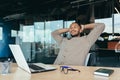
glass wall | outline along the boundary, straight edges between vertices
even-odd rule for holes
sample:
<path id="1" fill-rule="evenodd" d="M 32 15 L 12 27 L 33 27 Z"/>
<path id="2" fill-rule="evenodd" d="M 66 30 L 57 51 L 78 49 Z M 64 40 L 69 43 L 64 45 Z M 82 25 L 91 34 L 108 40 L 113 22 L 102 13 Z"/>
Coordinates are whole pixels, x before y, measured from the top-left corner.
<path id="1" fill-rule="evenodd" d="M 114 14 L 114 31 L 115 33 L 119 33 L 120 35 L 120 14 Z"/>
<path id="2" fill-rule="evenodd" d="M 27 52 L 26 56 L 30 55 L 29 56 L 28 58 L 27 56 L 27 60 L 32 61 L 32 60 L 38 62 L 47 61 L 43 59 L 46 58 L 53 58 L 55 59 L 59 51 L 59 47 L 53 38 L 52 39 L 51 33 L 52 31 L 62 28 L 69 28 L 70 24 L 73 22 L 75 22 L 75 20 L 69 21 L 57 20 L 55 21 L 50 21 L 38 22 L 34 22 L 34 25 L 20 25 L 20 31 L 18 31 L 19 43 L 20 44 L 21 44 L 22 49 L 27 51 L 22 51 L 25 53 Z M 100 19 L 95 19 L 96 24 L 98 22 L 100 22 L 105 23 L 106 27 L 104 31 L 104 32 L 111 33 L 112 33 L 112 18 L 104 18 Z M 114 29 L 115 27 L 115 32 L 119 33 L 120 30 L 119 25 L 120 25 L 119 22 L 118 18 L 120 16 L 115 14 L 115 22 Z"/>
<path id="3" fill-rule="evenodd" d="M 40 43 L 44 44 L 44 35 L 45 37 L 44 32 L 44 24 L 45 26 L 44 22 L 35 22 L 34 25 L 35 30 L 34 28 L 35 36 L 34 34 L 35 38 L 35 42 L 42 42 Z"/>
<path id="4" fill-rule="evenodd" d="M 11 37 L 17 37 L 17 31 L 15 30 L 11 30 Z"/>
<path id="5" fill-rule="evenodd" d="M 71 23 L 76 21 L 74 20 L 70 21 L 64 21 L 64 26 L 65 28 L 69 28 Z"/>
<path id="6" fill-rule="evenodd" d="M 48 45 L 50 43 L 54 44 L 55 42 L 53 38 L 51 36 L 51 32 L 58 29 L 63 28 L 63 20 L 59 20 L 55 21 L 51 21 L 45 22 L 45 41 Z M 49 38 L 49 39 L 48 40 L 48 38 Z"/>
<path id="7" fill-rule="evenodd" d="M 45 22 L 45 44 L 46 56 L 53 56 L 59 53 L 58 52 L 57 49 L 58 51 L 58 47 L 54 39 L 52 38 L 51 33 L 53 31 L 58 29 L 63 28 L 63 20 L 58 20 L 56 21 L 51 21 Z"/>
<path id="8" fill-rule="evenodd" d="M 105 28 L 104 32 L 108 33 L 112 33 L 112 18 L 103 18 L 101 19 L 95 19 L 95 22 L 98 23 L 104 23 L 106 27 Z"/>
<path id="9" fill-rule="evenodd" d="M 111 18 L 113 17 L 109 18 L 95 19 L 96 24 L 98 22 L 100 22 L 105 23 L 106 27 L 104 31 L 105 32 L 109 33 L 113 33 L 113 30 L 112 29 L 114 28 L 114 33 L 120 33 L 120 23 L 119 18 L 120 20 L 120 14 L 114 14 L 114 19 Z M 114 23 L 112 23 L 113 21 L 111 20 L 114 20 Z M 114 24 L 114 27 L 113 26 Z"/>
<path id="10" fill-rule="evenodd" d="M 18 44 L 20 44 L 24 53 L 25 57 L 28 59 L 25 59 L 30 61 L 34 60 L 35 62 L 36 58 L 40 60 L 36 60 L 38 61 L 42 61 L 43 59 L 43 57 L 52 57 L 52 58 L 54 57 L 55 58 L 59 51 L 59 48 L 57 44 L 53 38 L 52 39 L 51 32 L 58 29 L 63 28 L 64 24 L 63 26 L 63 20 L 55 20 L 57 21 L 52 21 L 38 22 L 34 22 L 34 25 L 24 25 L 20 24 L 20 31 L 18 31 L 18 37 L 20 38 L 16 38 L 20 40 L 16 40 Z M 28 49 L 25 48 L 27 47 Z"/>
<path id="11" fill-rule="evenodd" d="M 22 38 L 23 42 L 34 42 L 34 26 L 32 25 L 25 25 L 27 26 L 23 26 L 23 40 Z"/>

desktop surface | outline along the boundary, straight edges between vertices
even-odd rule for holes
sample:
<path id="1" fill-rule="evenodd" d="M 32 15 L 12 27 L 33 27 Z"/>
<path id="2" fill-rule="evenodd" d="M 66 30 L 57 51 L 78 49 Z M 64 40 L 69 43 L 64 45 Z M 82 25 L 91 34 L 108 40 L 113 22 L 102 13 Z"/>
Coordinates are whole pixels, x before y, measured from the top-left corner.
<path id="1" fill-rule="evenodd" d="M 30 74 L 19 68 L 16 63 L 13 63 L 11 69 L 11 73 L 5 75 L 1 74 L 0 75 L 0 79 L 3 80 L 120 80 L 120 68 L 107 67 L 103 67 L 106 68 L 113 69 L 114 71 L 114 72 L 111 76 L 107 77 L 99 76 L 93 74 L 96 69 L 100 68 L 102 67 L 93 67 L 77 66 L 69 66 L 76 69 L 77 69 L 81 70 L 79 71 L 81 72 L 73 71 L 68 72 L 68 74 L 64 74 L 64 73 L 60 71 L 60 65 L 52 65 L 57 67 L 57 70 L 53 71 L 45 72 L 40 73 Z M 1 66 L 0 69 L 1 71 Z"/>

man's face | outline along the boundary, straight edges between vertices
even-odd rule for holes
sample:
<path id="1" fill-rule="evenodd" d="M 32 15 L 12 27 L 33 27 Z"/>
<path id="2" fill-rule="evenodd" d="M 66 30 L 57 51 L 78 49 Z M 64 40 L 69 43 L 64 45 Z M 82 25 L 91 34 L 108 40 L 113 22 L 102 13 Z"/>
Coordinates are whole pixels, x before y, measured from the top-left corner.
<path id="1" fill-rule="evenodd" d="M 69 30 L 70 34 L 74 37 L 75 36 L 80 36 L 80 26 L 76 23 L 72 23 L 70 26 Z"/>

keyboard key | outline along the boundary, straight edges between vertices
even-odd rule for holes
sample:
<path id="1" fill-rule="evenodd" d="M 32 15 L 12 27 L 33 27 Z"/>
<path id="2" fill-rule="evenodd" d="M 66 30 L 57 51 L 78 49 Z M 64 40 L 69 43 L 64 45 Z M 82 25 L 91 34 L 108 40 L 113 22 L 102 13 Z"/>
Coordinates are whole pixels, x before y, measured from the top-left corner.
<path id="1" fill-rule="evenodd" d="M 29 67 L 34 70 L 43 70 L 45 69 L 41 67 L 33 64 L 30 64 Z"/>

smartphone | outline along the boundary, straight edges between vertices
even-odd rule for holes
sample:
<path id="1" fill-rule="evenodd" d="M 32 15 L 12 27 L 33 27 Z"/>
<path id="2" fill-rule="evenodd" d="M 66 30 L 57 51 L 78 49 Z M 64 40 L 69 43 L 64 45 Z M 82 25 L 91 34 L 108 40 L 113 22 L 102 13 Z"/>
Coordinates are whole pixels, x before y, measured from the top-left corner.
<path id="1" fill-rule="evenodd" d="M 71 32 L 67 32 L 67 38 L 69 41 L 72 37 L 70 33 Z"/>

